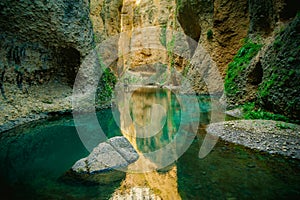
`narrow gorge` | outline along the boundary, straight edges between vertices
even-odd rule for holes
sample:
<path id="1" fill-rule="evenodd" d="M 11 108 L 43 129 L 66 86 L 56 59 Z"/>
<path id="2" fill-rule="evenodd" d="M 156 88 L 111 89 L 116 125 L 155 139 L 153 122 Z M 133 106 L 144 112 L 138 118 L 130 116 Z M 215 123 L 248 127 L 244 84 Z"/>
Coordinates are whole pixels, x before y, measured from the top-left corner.
<path id="1" fill-rule="evenodd" d="M 1 0 L 0 5 L 0 167 L 0 184 L 4 199 L 205 199 L 249 199 L 300 198 L 300 4 L 293 0 L 75 0 Z M 114 146 L 109 142 L 122 135 L 122 141 Z M 123 159 L 126 166 L 116 164 Z M 114 166 L 103 162 L 107 158 Z"/>

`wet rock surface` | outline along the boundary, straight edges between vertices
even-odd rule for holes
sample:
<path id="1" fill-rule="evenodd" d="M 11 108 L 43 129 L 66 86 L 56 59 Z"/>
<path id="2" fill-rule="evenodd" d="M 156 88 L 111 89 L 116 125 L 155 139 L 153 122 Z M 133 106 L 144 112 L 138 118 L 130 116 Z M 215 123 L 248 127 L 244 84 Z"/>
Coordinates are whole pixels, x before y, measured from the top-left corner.
<path id="1" fill-rule="evenodd" d="M 266 120 L 234 120 L 236 121 L 231 121 L 215 123 L 211 124 L 207 127 L 207 132 L 213 135 L 217 135 L 222 139 L 226 141 L 231 142 L 249 147 L 255 149 L 268 152 L 272 154 L 279 154 L 290 157 L 300 159 L 300 127 L 299 125 L 276 121 Z"/>
<path id="2" fill-rule="evenodd" d="M 136 161 L 139 157 L 137 153 L 128 140 L 125 137 L 122 136 L 118 137 L 114 137 L 110 139 L 106 142 L 101 143 L 96 147 L 93 150 L 89 156 L 78 161 L 73 165 L 72 169 L 74 172 L 81 173 L 93 174 L 108 171 L 114 169 L 121 169 Z"/>
<path id="3" fill-rule="evenodd" d="M 119 137 L 114 137 L 105 142 L 101 143 L 96 147 L 93 150 L 90 155 L 77 161 L 67 173 L 64 178 L 64 180 L 72 178 L 75 180 L 84 182 L 105 184 L 109 182 L 119 180 L 125 177 L 125 172 L 120 170 L 125 170 L 128 165 L 134 162 L 140 157 L 127 139 L 122 136 L 117 136 Z"/>

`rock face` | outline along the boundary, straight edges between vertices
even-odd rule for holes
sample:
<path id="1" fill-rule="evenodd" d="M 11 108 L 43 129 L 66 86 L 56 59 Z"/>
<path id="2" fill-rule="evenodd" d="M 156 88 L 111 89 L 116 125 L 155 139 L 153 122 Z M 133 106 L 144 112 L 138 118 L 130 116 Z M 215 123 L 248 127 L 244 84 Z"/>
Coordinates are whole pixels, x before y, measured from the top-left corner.
<path id="1" fill-rule="evenodd" d="M 15 1 L 11 0 L 4 0 L 0 2 L 0 92 L 0 104 L 6 108 L 1 109 L 0 120 L 0 124 L 31 115 L 51 111 L 54 104 L 61 105 L 59 109 L 56 105 L 55 111 L 68 109 L 72 106 L 67 98 L 72 92 L 70 86 L 72 86 L 78 69 L 84 57 L 93 46 L 93 31 L 91 22 L 89 18 L 89 2 L 85 0 L 67 1 L 69 0 L 38 0 L 34 1 L 26 0 Z M 63 99 L 67 100 L 63 102 L 57 102 Z M 51 90 L 55 90 L 55 95 Z M 51 85 L 51 89 L 47 86 Z"/>
<path id="2" fill-rule="evenodd" d="M 283 115 L 295 121 L 299 120 L 300 110 L 300 97 L 299 93 L 300 89 L 300 74 L 299 70 L 300 62 L 300 51 L 299 47 L 300 43 L 300 18 L 299 13 L 294 19 L 282 25 L 276 29 L 274 36 L 269 38 L 265 44 L 258 44 L 262 47 L 256 56 L 249 60 L 249 64 L 244 64 L 245 66 L 240 71 L 236 71 L 240 74 L 234 79 L 233 85 L 236 86 L 237 90 L 236 94 L 227 93 L 227 102 L 232 105 L 241 104 L 250 101 L 256 102 L 256 105 L 268 111 Z M 247 52 L 247 44 L 238 52 Z"/>
<path id="3" fill-rule="evenodd" d="M 89 3 L 84 0 L 79 0 L 72 2 L 64 0 L 57 0 L 47 1 L 39 0 L 33 2 L 29 0 L 17 1 L 5 0 L 0 2 L 0 36 L 1 40 L 0 51 L 0 72 L 5 72 L 4 76 L 4 80 L 10 82 L 15 82 L 16 77 L 19 77 L 20 83 L 25 82 L 30 84 L 35 83 L 43 83 L 53 78 L 59 79 L 61 78 L 71 83 L 75 79 L 76 71 L 80 64 L 82 57 L 88 53 L 92 46 L 93 36 L 92 26 L 89 17 Z"/>
<path id="4" fill-rule="evenodd" d="M 139 157 L 136 151 L 125 137 L 115 137 L 108 140 L 107 142 L 101 143 L 96 147 L 93 150 L 89 156 L 78 161 L 73 165 L 72 169 L 74 172 L 81 173 L 94 174 L 103 172 L 108 171 L 114 169 L 121 169 L 136 161 Z"/>
<path id="5" fill-rule="evenodd" d="M 239 41 L 247 35 L 247 28 L 249 24 L 247 1 L 242 0 L 234 1 L 218 0 L 214 1 L 210 0 L 209 1 L 187 0 L 177 0 L 178 14 L 178 19 L 186 34 L 201 44 L 209 53 L 212 58 L 216 63 L 221 74 L 224 76 L 228 64 L 236 53 L 241 44 Z"/>
<path id="6" fill-rule="evenodd" d="M 282 114 L 296 120 L 299 120 L 300 112 L 300 70 L 300 15 L 298 14 L 293 21 L 278 34 L 273 42 L 268 46 L 266 50 L 261 56 L 258 65 L 261 64 L 263 72 L 262 82 L 259 87 L 257 94 L 259 96 L 257 100 L 260 105 L 267 109 L 267 110 Z"/>
<path id="7" fill-rule="evenodd" d="M 294 0 L 267 0 L 262 2 L 258 0 L 238 0 L 234 1 L 222 0 L 79 0 L 71 2 L 67 0 L 37 0 L 33 2 L 29 0 L 16 1 L 10 0 L 1 0 L 0 5 L 0 84 L 1 100 L 14 99 L 14 96 L 5 95 L 9 89 L 6 83 L 15 84 L 22 91 L 27 90 L 23 84 L 32 85 L 40 85 L 53 80 L 58 83 L 73 85 L 77 70 L 83 59 L 94 45 L 116 34 L 126 31 L 125 35 L 121 36 L 115 52 L 119 57 L 110 66 L 118 77 L 122 76 L 125 69 L 129 71 L 128 77 L 133 79 L 146 78 L 156 73 L 166 76 L 170 81 L 162 81 L 168 85 L 178 85 L 179 81 L 176 76 L 170 76 L 170 69 L 174 69 L 190 80 L 196 93 L 223 92 L 223 82 L 228 66 L 242 45 L 240 40 L 246 37 L 255 38 L 259 36 L 264 40 L 276 31 L 278 36 L 275 41 L 269 41 L 270 46 L 266 47 L 247 68 L 245 74 L 241 73 L 241 81 L 237 81 L 245 94 L 228 100 L 234 105 L 252 100 L 259 96 L 258 102 L 266 109 L 295 118 L 299 117 L 298 73 L 298 40 L 299 32 L 297 22 L 293 22 L 287 29 L 281 31 L 277 29 L 281 23 L 286 23 L 292 19 L 300 9 L 300 5 Z M 188 57 L 196 64 L 200 67 L 190 67 L 191 63 L 181 56 L 175 55 L 176 46 L 181 46 L 177 50 Z M 183 32 L 191 38 L 180 37 L 174 37 L 173 31 Z M 155 31 L 149 30 L 147 36 L 141 30 L 146 27 L 155 27 Z M 145 44 L 155 43 L 158 49 L 145 48 Z M 207 70 L 210 66 L 214 66 L 220 72 Z M 216 80 L 209 85 L 201 79 Z M 221 73 L 221 79 L 214 74 Z M 126 55 L 128 49 L 133 51 Z M 261 88 L 267 88 L 267 93 Z M 202 76 L 207 73 L 207 77 Z"/>
<path id="8" fill-rule="evenodd" d="M 91 0 L 90 3 L 90 17 L 93 25 L 94 37 L 96 43 L 102 42 L 105 39 L 113 35 L 117 34 L 121 32 L 121 12 L 123 4 L 123 0 Z"/>

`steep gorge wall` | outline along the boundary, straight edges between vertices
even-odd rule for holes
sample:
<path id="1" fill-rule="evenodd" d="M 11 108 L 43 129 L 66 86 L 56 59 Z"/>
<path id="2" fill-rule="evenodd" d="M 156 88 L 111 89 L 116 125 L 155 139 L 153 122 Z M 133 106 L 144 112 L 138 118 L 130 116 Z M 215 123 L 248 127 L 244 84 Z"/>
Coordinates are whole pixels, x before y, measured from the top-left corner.
<path id="1" fill-rule="evenodd" d="M 245 1 L 241 0 L 234 1 L 222 0 L 195 1 L 191 0 L 177 0 L 178 14 L 178 19 L 186 34 L 194 39 L 208 51 L 211 57 L 216 63 L 220 72 L 223 76 L 225 82 L 231 81 L 229 85 L 235 88 L 225 88 L 228 106 L 236 106 L 251 101 L 256 101 L 259 106 L 266 110 L 287 116 L 293 119 L 298 119 L 300 114 L 299 95 L 299 82 L 298 43 L 299 31 L 297 27 L 297 19 L 290 23 L 300 9 L 299 4 L 291 0 L 268 0 L 264 1 L 254 0 Z M 251 41 L 262 46 L 261 51 L 250 61 L 245 55 L 254 49 L 254 43 L 251 47 Z M 238 61 L 233 65 L 228 65 L 236 55 L 241 59 L 246 59 L 238 65 Z M 241 40 L 245 38 L 251 38 L 245 45 Z M 236 76 L 233 80 L 226 80 L 228 76 Z M 200 68 L 189 75 L 191 76 L 201 69 Z M 234 67 L 238 69 L 234 71 L 230 69 Z M 233 71 L 236 75 L 230 75 Z"/>
<path id="2" fill-rule="evenodd" d="M 281 68 L 285 68 L 289 71 L 290 61 L 297 68 L 298 64 L 293 59 L 295 55 L 284 53 L 286 51 L 291 52 L 296 50 L 282 48 L 274 50 L 279 41 L 271 42 L 275 32 L 279 30 L 281 25 L 289 22 L 296 14 L 300 6 L 292 0 L 267 0 L 262 2 L 257 0 L 239 0 L 235 1 L 221 0 L 82 0 L 71 1 L 63 0 L 40 0 L 32 2 L 28 0 L 19 1 L 5 0 L 0 2 L 0 74 L 1 82 L 14 82 L 18 79 L 30 83 L 44 83 L 53 78 L 60 81 L 72 83 L 76 74 L 76 70 L 84 57 L 94 45 L 114 35 L 124 32 L 128 35 L 120 35 L 118 54 L 118 58 L 112 66 L 118 76 L 128 69 L 135 76 L 143 75 L 148 76 L 157 72 L 155 63 L 168 69 L 174 68 L 179 72 L 188 76 L 194 84 L 194 88 L 197 93 L 207 93 L 207 88 L 201 79 L 207 65 L 215 64 L 224 79 L 228 66 L 242 45 L 241 40 L 247 37 L 257 40 L 258 37 L 263 42 L 275 47 L 264 47 L 263 50 L 247 68 L 248 72 L 239 74 L 253 75 L 260 80 L 250 87 L 247 83 L 248 77 L 240 76 L 236 83 L 244 93 L 240 95 L 229 96 L 228 101 L 231 105 L 240 104 L 258 97 L 259 88 L 263 88 L 273 72 L 271 65 L 275 65 L 275 61 L 279 63 Z M 287 88 L 291 86 L 285 85 L 274 90 L 276 98 L 269 96 L 264 97 L 260 102 L 268 109 L 287 115 L 292 109 L 297 110 L 298 106 L 294 98 L 296 94 Z M 189 52 L 188 57 L 200 66 L 190 70 L 189 62 L 184 61 L 182 57 L 174 55 L 174 47 L 178 43 L 181 49 L 176 50 Z M 291 46 L 298 43 L 292 43 L 289 34 L 296 38 L 298 29 L 294 27 L 286 36 L 279 36 L 283 47 Z M 144 43 L 155 42 L 161 50 L 156 50 L 142 47 Z M 190 38 L 178 38 L 173 39 L 174 31 L 183 32 Z M 283 108 L 288 106 L 283 99 L 286 94 L 291 98 L 289 111 Z M 156 27 L 155 31 L 149 31 L 147 38 L 141 30 L 148 27 Z M 223 86 L 218 81 L 213 91 L 221 91 Z M 129 52 L 134 49 L 139 49 L 128 55 L 122 55 L 122 52 Z M 213 75 L 209 79 L 216 79 Z M 271 102 L 276 102 L 277 107 Z M 295 117 L 296 113 L 290 114 Z M 273 105 L 268 107 L 267 103 Z M 192 41 L 196 41 L 196 45 Z"/>
<path id="3" fill-rule="evenodd" d="M 218 0 L 199 1 L 195 0 L 177 0 L 178 12 L 178 19 L 186 34 L 201 44 L 209 52 L 212 59 L 217 65 L 221 74 L 224 78 L 226 69 L 228 64 L 236 53 L 240 46 L 240 40 L 246 37 L 248 32 L 249 20 L 248 5 L 247 1 L 243 0 L 232 1 Z"/>
<path id="4" fill-rule="evenodd" d="M 178 31 L 181 28 L 176 18 L 176 5 L 175 0 L 142 0 L 102 1 L 95 0 L 91 2 L 91 15 L 97 43 L 101 43 L 102 41 L 120 33 L 119 38 L 118 58 L 116 63 L 113 63 L 112 67 L 119 78 L 125 75 L 123 74 L 129 71 L 131 78 L 129 79 L 139 79 L 145 75 L 148 76 L 156 72 L 154 64 L 161 63 L 158 65 L 166 67 L 169 63 L 169 59 L 173 59 L 168 54 L 167 45 L 170 41 L 172 36 L 166 33 L 170 30 Z"/>
<path id="5" fill-rule="evenodd" d="M 283 30 L 276 35 L 275 39 L 271 44 L 267 46 L 265 52 L 261 53 L 260 58 L 255 64 L 257 65 L 261 65 L 263 72 L 262 82 L 259 87 L 257 93 L 257 102 L 263 107 L 270 111 L 282 114 L 294 120 L 299 120 L 300 112 L 300 13 L 298 13 L 294 20 L 289 23 Z"/>
<path id="6" fill-rule="evenodd" d="M 93 25 L 94 37 L 96 43 L 99 43 L 111 36 L 115 35 L 121 32 L 121 12 L 123 5 L 123 0 L 90 0 L 90 18 L 92 22 Z"/>
<path id="7" fill-rule="evenodd" d="M 7 0 L 0 1 L 0 36 L 1 40 L 0 51 L 0 67 L 1 73 L 5 72 L 4 77 L 4 81 L 15 82 L 16 77 L 21 76 L 23 82 L 38 83 L 43 83 L 53 78 L 63 81 L 73 82 L 76 74 L 76 70 L 79 66 L 82 58 L 88 53 L 92 46 L 93 38 L 93 33 L 91 23 L 89 17 L 89 2 L 84 0 L 69 1 L 67 0 L 57 0 L 47 1 L 41 0 L 35 1 L 25 0 L 21 1 Z"/>

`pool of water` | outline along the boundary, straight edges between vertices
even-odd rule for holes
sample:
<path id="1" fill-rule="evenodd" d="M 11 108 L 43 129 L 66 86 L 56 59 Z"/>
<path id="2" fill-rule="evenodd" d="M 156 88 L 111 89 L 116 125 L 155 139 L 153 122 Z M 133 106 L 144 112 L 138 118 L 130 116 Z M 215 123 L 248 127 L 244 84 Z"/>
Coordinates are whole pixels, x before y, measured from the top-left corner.
<path id="1" fill-rule="evenodd" d="M 176 174 L 172 176 L 172 181 L 176 182 L 174 192 L 179 194 L 178 198 L 185 199 L 300 199 L 300 161 L 272 155 L 252 150 L 219 140 L 217 144 L 207 156 L 201 160 L 198 156 L 199 150 L 205 136 L 205 124 L 209 123 L 211 112 L 209 99 L 204 96 L 198 97 L 201 111 L 198 132 L 192 143 L 185 153 L 171 165 L 176 168 Z M 69 116 L 53 120 L 47 120 L 17 128 L 0 135 L 0 199 L 109 199 L 114 192 L 123 184 L 122 180 L 103 185 L 88 185 L 77 182 L 72 183 L 63 181 L 61 178 L 65 173 L 76 161 L 89 154 L 79 137 L 75 127 L 73 119 Z M 122 134 L 110 108 L 97 112 L 97 117 L 102 128 L 109 138 L 118 135 Z M 157 141 L 164 145 L 175 137 L 170 137 L 170 122 L 168 128 L 164 127 L 159 135 L 159 139 L 149 138 L 145 140 L 137 140 L 137 146 L 141 152 L 152 151 L 157 147 Z M 172 112 L 167 112 L 167 121 L 170 117 L 175 133 L 178 128 L 180 112 L 175 112 L 178 105 L 174 97 L 169 98 Z M 156 95 L 150 94 L 146 99 L 166 98 L 165 94 L 160 91 Z M 137 117 L 138 112 L 131 112 L 131 118 Z M 162 174 L 168 173 L 168 167 L 158 173 Z M 131 109 L 134 109 L 134 104 L 132 104 Z M 89 127 L 92 131 L 94 127 Z M 139 98 L 135 99 L 140 102 Z"/>

